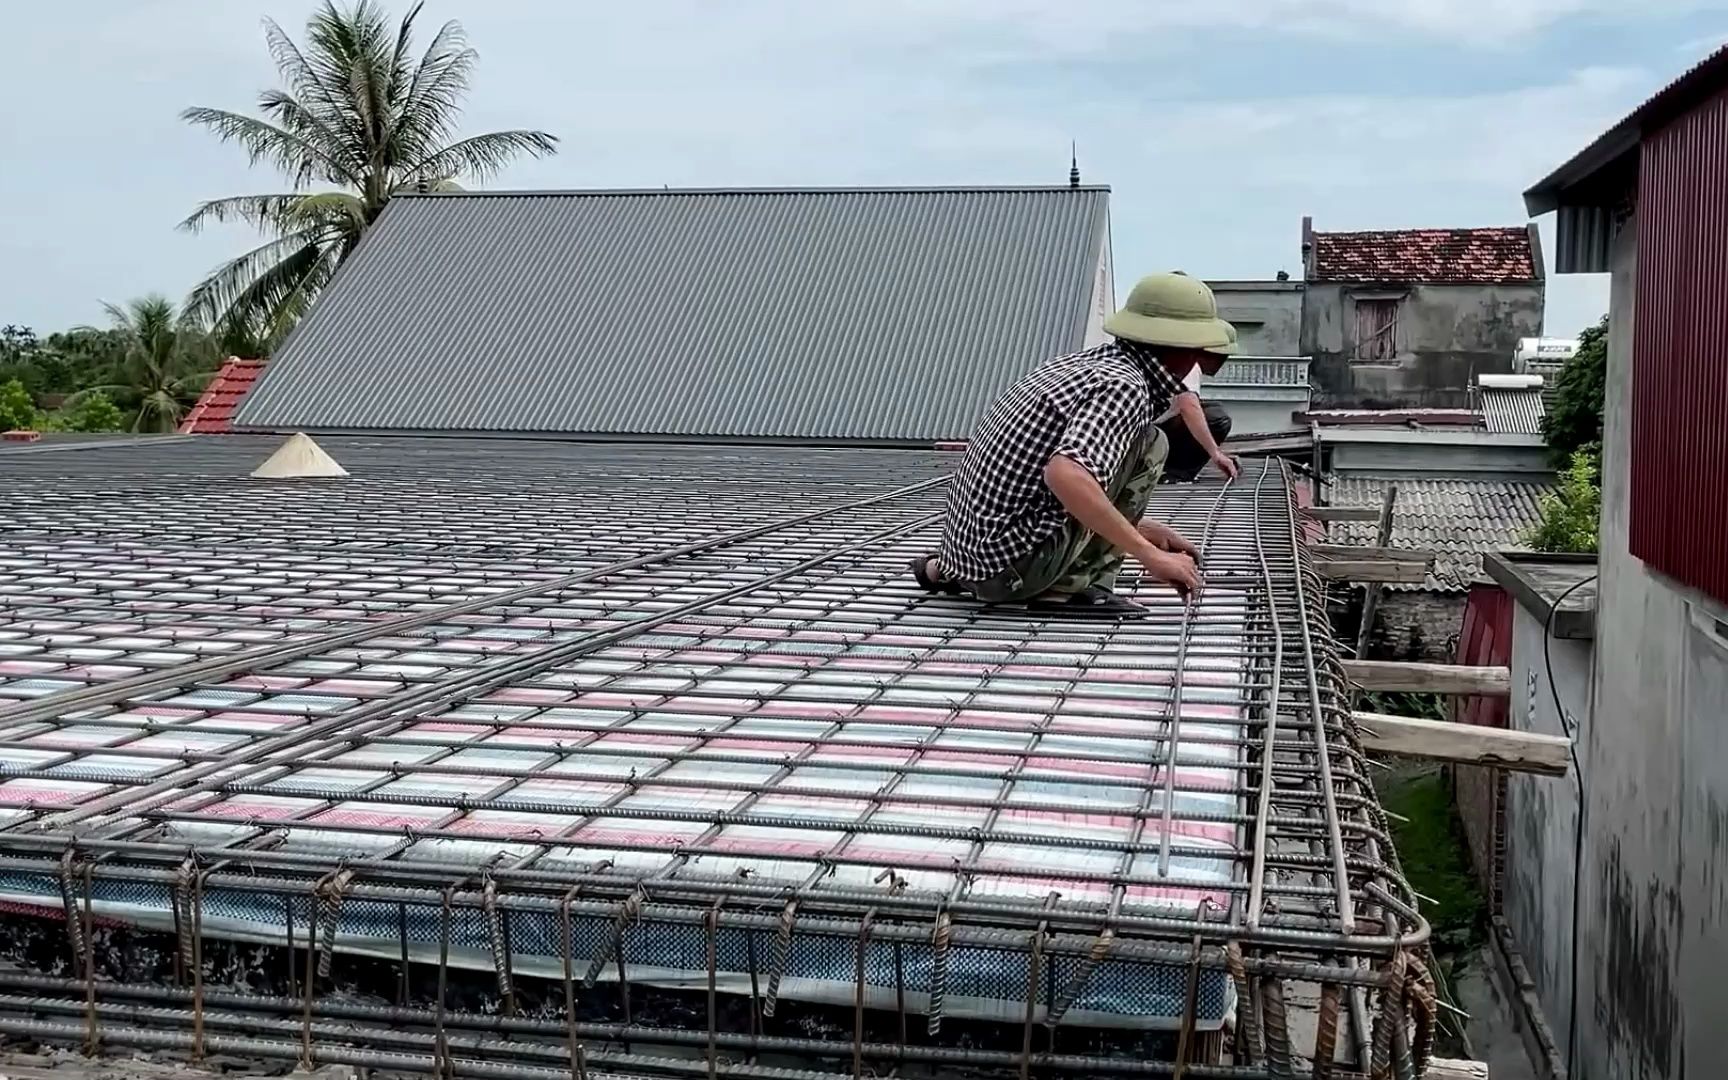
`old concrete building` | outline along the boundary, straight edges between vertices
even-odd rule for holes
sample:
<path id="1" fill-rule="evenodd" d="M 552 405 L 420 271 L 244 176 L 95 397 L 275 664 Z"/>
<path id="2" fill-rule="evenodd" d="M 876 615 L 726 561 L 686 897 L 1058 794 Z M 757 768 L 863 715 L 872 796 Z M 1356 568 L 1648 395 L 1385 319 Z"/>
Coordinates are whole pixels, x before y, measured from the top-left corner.
<path id="1" fill-rule="evenodd" d="M 1292 357 L 1302 355 L 1301 349 L 1304 283 L 1284 276 L 1269 280 L 1211 280 L 1207 282 L 1214 292 L 1220 316 L 1236 327 L 1239 335 L 1239 348 L 1242 355 L 1258 357 Z"/>
<path id="2" fill-rule="evenodd" d="M 1207 281 L 1217 300 L 1219 315 L 1237 327 L 1239 352 L 1217 375 L 1196 382 L 1207 401 L 1223 406 L 1232 417 L 1234 436 L 1283 433 L 1300 429 L 1296 416 L 1311 406 L 1309 362 L 1300 354 L 1303 284 L 1282 272 L 1274 279 Z"/>
<path id="3" fill-rule="evenodd" d="M 1302 226 L 1304 277 L 1299 353 L 1311 357 L 1316 403 L 1344 407 L 1465 407 L 1474 375 L 1510 371 L 1520 339 L 1540 336 L 1544 307 L 1543 261 L 1535 227 L 1395 230 L 1363 232 L 1316 232 L 1306 217 Z"/>

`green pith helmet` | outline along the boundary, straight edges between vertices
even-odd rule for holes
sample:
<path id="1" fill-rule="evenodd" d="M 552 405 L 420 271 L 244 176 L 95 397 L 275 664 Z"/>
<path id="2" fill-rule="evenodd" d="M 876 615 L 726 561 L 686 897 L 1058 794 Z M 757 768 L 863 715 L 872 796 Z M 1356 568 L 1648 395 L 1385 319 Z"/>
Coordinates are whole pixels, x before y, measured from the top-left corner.
<path id="1" fill-rule="evenodd" d="M 1179 272 L 1147 275 L 1135 284 L 1122 308 L 1105 321 L 1104 330 L 1114 336 L 1149 345 L 1183 348 L 1212 349 L 1230 345 L 1234 328 L 1217 317 L 1216 301 L 1210 288 L 1202 282 Z"/>
<path id="2" fill-rule="evenodd" d="M 1238 334 L 1233 325 L 1226 324 L 1229 339 L 1226 345 L 1206 347 L 1205 351 L 1224 356 L 1232 356 L 1238 352 Z"/>

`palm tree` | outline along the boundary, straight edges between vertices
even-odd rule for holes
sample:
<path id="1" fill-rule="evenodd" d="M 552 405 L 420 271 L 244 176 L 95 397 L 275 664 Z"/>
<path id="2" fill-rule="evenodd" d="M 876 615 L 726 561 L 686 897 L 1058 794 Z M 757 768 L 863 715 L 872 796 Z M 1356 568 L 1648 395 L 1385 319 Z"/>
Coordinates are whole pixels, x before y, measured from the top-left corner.
<path id="1" fill-rule="evenodd" d="M 73 405 L 86 396 L 101 393 L 126 404 L 136 411 L 130 429 L 136 432 L 172 432 L 177 428 L 186 410 L 217 369 L 213 340 L 164 297 L 153 295 L 132 301 L 123 307 L 105 303 L 119 351 L 110 383 L 88 387 L 71 397 L 66 404 Z"/>
<path id="2" fill-rule="evenodd" d="M 211 222 L 244 221 L 273 236 L 268 242 L 218 267 L 186 300 L 187 314 L 217 327 L 219 334 L 252 337 L 268 347 L 292 326 L 394 195 L 404 190 L 455 189 L 457 177 L 486 180 L 520 155 L 545 156 L 556 152 L 556 138 L 538 130 L 508 130 L 455 139 L 457 124 L 477 58 L 458 23 L 446 22 L 416 61 L 412 31 L 424 3 L 415 3 L 393 33 L 374 0 L 361 0 L 345 9 L 328 0 L 308 20 L 304 50 L 273 21 L 265 20 L 266 39 L 284 86 L 261 94 L 258 117 L 202 106 L 186 110 L 181 117 L 244 149 L 253 164 L 269 163 L 286 175 L 289 192 L 217 199 L 200 205 L 181 225 L 192 232 Z M 310 190 L 327 184 L 339 190 Z"/>

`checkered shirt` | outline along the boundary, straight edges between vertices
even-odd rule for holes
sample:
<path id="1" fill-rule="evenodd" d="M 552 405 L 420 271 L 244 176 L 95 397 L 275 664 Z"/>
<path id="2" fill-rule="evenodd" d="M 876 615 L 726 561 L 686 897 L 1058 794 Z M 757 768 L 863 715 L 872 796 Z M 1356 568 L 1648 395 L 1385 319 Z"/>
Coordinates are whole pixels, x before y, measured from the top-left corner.
<path id="1" fill-rule="evenodd" d="M 1009 387 L 980 419 L 962 462 L 950 485 L 938 559 L 945 575 L 967 582 L 986 581 L 1008 570 L 1061 528 L 1069 515 L 1045 482 L 1044 467 L 1055 454 L 1069 457 L 1083 466 L 1106 488 L 1135 438 L 1154 422 L 1186 388 L 1145 347 L 1118 338 L 1096 347 L 1050 360 Z"/>

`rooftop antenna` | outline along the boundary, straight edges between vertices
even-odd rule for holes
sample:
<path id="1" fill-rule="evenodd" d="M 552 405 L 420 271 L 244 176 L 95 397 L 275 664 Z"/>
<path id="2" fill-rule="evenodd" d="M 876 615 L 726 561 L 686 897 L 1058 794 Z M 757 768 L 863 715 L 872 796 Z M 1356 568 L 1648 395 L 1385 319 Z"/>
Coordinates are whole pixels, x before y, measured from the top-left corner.
<path id="1" fill-rule="evenodd" d="M 1078 167 L 1077 156 L 1077 142 L 1071 142 L 1071 167 L 1069 175 L 1069 184 L 1070 188 L 1078 188 L 1080 185 L 1080 171 Z"/>

